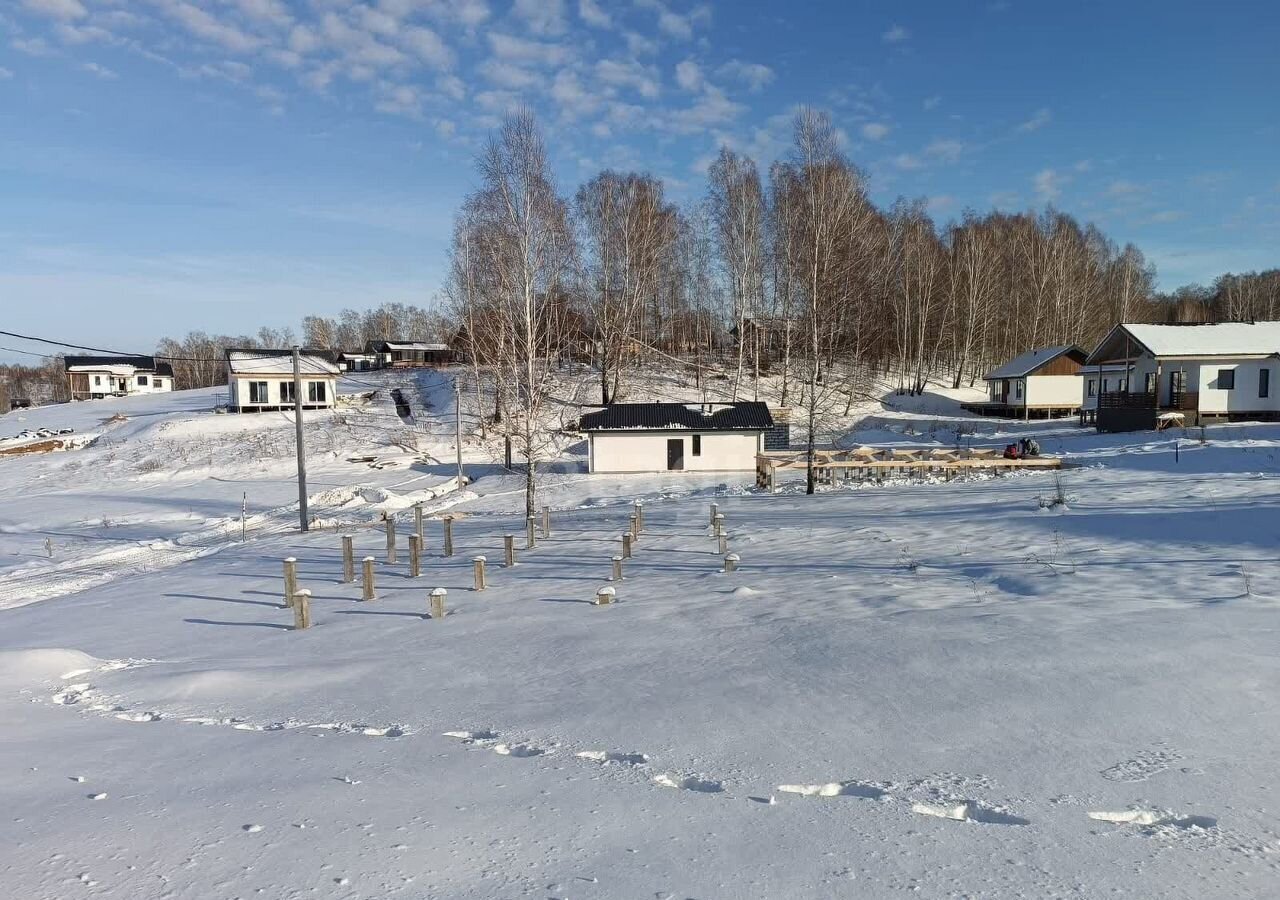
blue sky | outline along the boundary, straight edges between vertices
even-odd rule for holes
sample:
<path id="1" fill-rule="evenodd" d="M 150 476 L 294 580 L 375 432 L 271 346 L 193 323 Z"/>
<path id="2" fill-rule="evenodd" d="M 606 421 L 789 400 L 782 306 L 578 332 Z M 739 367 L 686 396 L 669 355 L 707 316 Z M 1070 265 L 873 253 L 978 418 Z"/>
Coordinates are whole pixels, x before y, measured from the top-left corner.
<path id="1" fill-rule="evenodd" d="M 522 102 L 536 110 L 546 130 L 562 194 L 604 167 L 638 168 L 663 177 L 677 200 L 701 195 L 705 163 L 724 142 L 767 162 L 786 152 L 793 109 L 803 102 L 830 109 L 878 202 L 925 195 L 939 224 L 966 208 L 1019 210 L 1049 202 L 1141 247 L 1158 268 L 1161 288 L 1280 263 L 1280 14 L 1269 2 L 971 2 L 691 3 L 686 0 L 367 0 L 363 5 L 324 0 L 10 0 L 0 12 L 0 304 L 6 329 L 126 350 L 150 351 L 158 337 L 194 329 L 236 333 L 390 300 L 426 304 L 440 287 L 453 209 L 474 183 L 473 155 L 504 110 Z"/>

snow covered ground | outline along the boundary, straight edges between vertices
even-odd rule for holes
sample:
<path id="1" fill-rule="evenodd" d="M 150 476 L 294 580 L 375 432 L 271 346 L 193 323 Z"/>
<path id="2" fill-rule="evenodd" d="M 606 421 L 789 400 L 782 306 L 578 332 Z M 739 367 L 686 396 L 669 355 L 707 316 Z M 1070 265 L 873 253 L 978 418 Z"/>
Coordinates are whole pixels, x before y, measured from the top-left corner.
<path id="1" fill-rule="evenodd" d="M 1199 432 L 1100 436 L 1067 422 L 1007 423 L 960 416 L 945 399 L 913 398 L 868 410 L 840 443 L 1001 444 L 1029 432 L 1078 465 L 1054 475 L 840 489 L 806 498 L 793 483 L 773 497 L 756 493 L 747 476 L 586 476 L 571 455 L 543 480 L 543 495 L 554 508 L 552 535 L 503 568 L 502 535 L 524 547 L 520 477 L 501 473 L 480 447 L 467 448 L 474 485 L 451 492 L 451 390 L 438 375 L 417 382 L 411 424 L 383 399 L 315 420 L 312 491 L 318 511 L 354 529 L 358 554 L 378 556 L 377 600 L 361 603 L 359 586 L 342 584 L 339 530 L 293 532 L 291 420 L 212 416 L 200 395 L 138 398 L 114 445 L 0 461 L 5 586 L 0 615 L 0 808 L 0 882 L 12 897 L 656 898 L 925 897 L 1272 897 L 1280 884 L 1280 788 L 1277 784 L 1280 426 L 1230 425 Z M 456 514 L 454 557 L 441 556 L 441 523 L 429 520 L 422 577 L 382 562 L 383 534 L 363 523 L 443 490 L 427 508 Z M 646 528 L 611 606 L 593 606 L 635 498 L 644 500 Z M 313 590 L 313 629 L 296 633 L 281 602 L 280 560 L 295 555 L 302 586 Z M 712 500 L 725 515 L 739 570 L 727 575 L 707 518 Z M 101 556 L 138 544 L 184 555 L 167 564 Z M 257 529 L 238 542 L 241 491 L 256 497 Z M 487 556 L 489 589 L 472 591 L 472 557 Z M 426 617 L 433 587 L 447 588 L 449 616 Z M 363 454 L 396 464 L 382 469 L 346 460 Z M 87 561 L 92 579 L 58 578 Z M 52 533 L 55 559 L 39 559 Z"/>

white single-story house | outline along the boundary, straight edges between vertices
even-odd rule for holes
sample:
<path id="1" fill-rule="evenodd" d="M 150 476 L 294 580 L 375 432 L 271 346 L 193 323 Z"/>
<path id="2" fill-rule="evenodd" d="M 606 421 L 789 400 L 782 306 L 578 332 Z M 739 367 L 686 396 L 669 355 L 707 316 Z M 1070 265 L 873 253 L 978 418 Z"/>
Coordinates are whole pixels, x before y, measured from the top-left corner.
<path id="1" fill-rule="evenodd" d="M 64 365 L 68 378 L 71 400 L 102 399 L 109 396 L 124 396 L 172 391 L 174 386 L 173 370 L 168 362 L 158 362 L 151 356 L 104 355 L 97 356 L 70 355 L 64 357 Z"/>
<path id="2" fill-rule="evenodd" d="M 234 412 L 266 411 L 293 408 L 295 404 L 292 349 L 227 349 L 226 354 L 228 390 L 228 410 Z M 304 409 L 332 408 L 336 399 L 337 377 L 340 371 L 334 353 L 326 350 L 303 349 L 300 355 L 302 405 Z"/>
<path id="3" fill-rule="evenodd" d="M 773 421 L 765 402 L 716 403 L 655 403 L 615 403 L 581 417 L 580 428 L 588 437 L 589 471 L 593 473 L 635 473 L 665 471 L 698 471 L 705 472 L 754 471 L 756 455 L 764 450 L 764 433 L 773 427 Z"/>
<path id="4" fill-rule="evenodd" d="M 1118 366 L 1126 370 L 1122 388 L 1100 394 L 1097 423 L 1100 431 L 1137 430 L 1154 427 L 1161 416 L 1194 425 L 1209 419 L 1275 419 L 1280 412 L 1280 402 L 1274 380 L 1280 372 L 1280 321 L 1180 325 L 1118 324 L 1087 357 L 1085 374 Z"/>
<path id="5" fill-rule="evenodd" d="M 963 404 L 964 408 L 985 415 L 1026 418 L 1074 414 L 1080 409 L 1084 390 L 1079 373 L 1087 353 L 1076 345 L 1059 345 L 1027 351 L 984 375 L 988 393 L 988 401 Z"/>

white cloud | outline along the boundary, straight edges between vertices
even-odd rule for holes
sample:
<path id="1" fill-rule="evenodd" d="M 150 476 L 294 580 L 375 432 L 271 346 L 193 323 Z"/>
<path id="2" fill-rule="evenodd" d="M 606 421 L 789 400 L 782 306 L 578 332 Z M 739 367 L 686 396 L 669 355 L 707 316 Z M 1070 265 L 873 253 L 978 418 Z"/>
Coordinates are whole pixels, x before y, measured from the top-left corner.
<path id="1" fill-rule="evenodd" d="M 438 91 L 447 97 L 455 101 L 460 101 L 464 99 L 466 95 L 466 88 L 465 84 L 461 79 L 454 75 L 443 75 L 437 79 L 436 86 Z"/>
<path id="2" fill-rule="evenodd" d="M 453 121 L 446 119 L 440 119 L 435 124 L 435 130 L 440 137 L 446 139 L 450 139 L 455 135 L 457 127 Z"/>
<path id="3" fill-rule="evenodd" d="M 496 57 L 509 62 L 529 63 L 550 66 L 557 66 L 569 62 L 570 52 L 566 46 L 554 43 L 530 40 L 492 31 L 488 36 L 491 47 Z"/>
<path id="4" fill-rule="evenodd" d="M 686 14 L 675 13 L 661 0 L 636 0 L 636 5 L 656 12 L 658 28 L 664 35 L 683 41 L 692 40 L 694 33 L 695 25 L 708 23 L 711 15 L 710 7 L 704 4 L 694 7 Z"/>
<path id="5" fill-rule="evenodd" d="M 896 156 L 891 160 L 892 164 L 898 169 L 906 171 L 917 170 L 923 168 L 924 164 L 917 156 L 903 153 Z"/>
<path id="6" fill-rule="evenodd" d="M 42 38 L 34 37 L 36 38 L 15 38 L 9 42 L 9 46 L 20 53 L 24 53 L 28 56 L 47 56 L 52 52 L 49 48 L 49 44 Z"/>
<path id="7" fill-rule="evenodd" d="M 0 80 L 4 80 L 12 78 L 15 74 L 11 70 L 0 66 Z"/>
<path id="8" fill-rule="evenodd" d="M 958 159 L 964 150 L 964 144 L 960 141 L 949 139 L 940 139 L 932 142 L 925 149 L 925 153 L 929 156 L 942 161 L 952 162 Z"/>
<path id="9" fill-rule="evenodd" d="M 601 98 L 599 92 L 590 90 L 584 85 L 576 72 L 567 69 L 559 72 L 553 82 L 550 92 L 551 97 L 557 104 L 561 115 L 567 119 L 575 119 L 592 114 L 601 107 Z"/>
<path id="10" fill-rule="evenodd" d="M 614 86 L 632 88 L 642 96 L 651 99 L 656 98 L 660 93 L 659 81 L 651 70 L 633 61 L 621 61 L 606 59 L 597 62 L 595 66 L 596 77 L 603 83 Z"/>
<path id="11" fill-rule="evenodd" d="M 399 43 L 425 63 L 439 69 L 448 69 L 452 67 L 454 60 L 452 51 L 436 33 L 428 28 L 420 26 L 409 26 L 402 31 L 399 37 Z"/>
<path id="12" fill-rule="evenodd" d="M 925 113 L 926 112 L 937 109 L 942 102 L 942 98 L 936 95 L 929 97 L 925 97 L 923 105 Z"/>
<path id="13" fill-rule="evenodd" d="M 677 64 L 675 70 L 677 84 L 684 90 L 695 92 L 701 88 L 704 82 L 703 74 L 699 65 L 691 60 L 686 60 Z"/>
<path id="14" fill-rule="evenodd" d="M 376 109 L 381 112 L 415 118 L 421 116 L 422 99 L 417 90 L 413 86 L 401 84 L 397 85 L 383 84 L 380 88 L 382 95 L 375 105 Z"/>
<path id="15" fill-rule="evenodd" d="M 114 80 L 119 77 L 117 73 L 110 69 L 95 62 L 90 61 L 82 64 L 81 68 L 85 71 L 99 78 L 106 80 Z"/>
<path id="16" fill-rule="evenodd" d="M 87 10 L 80 0 L 24 0 L 23 4 L 28 10 L 41 15 L 64 21 L 69 21 L 81 18 L 87 15 Z"/>
<path id="17" fill-rule="evenodd" d="M 938 216 L 955 207 L 957 201 L 955 197 L 951 195 L 943 194 L 928 198 L 927 204 L 929 213 L 934 216 Z"/>
<path id="18" fill-rule="evenodd" d="M 247 16 L 253 19 L 284 27 L 288 26 L 293 21 L 286 5 L 280 0 L 232 0 L 233 4 Z"/>
<path id="19" fill-rule="evenodd" d="M 708 84 L 705 89 L 692 106 L 669 113 L 664 120 L 659 121 L 659 126 L 676 133 L 683 134 L 698 133 L 714 127 L 731 123 L 745 111 L 746 107 L 729 99 L 721 90 Z"/>
<path id="20" fill-rule="evenodd" d="M 515 64 L 494 59 L 490 59 L 479 67 L 480 74 L 487 80 L 498 87 L 516 91 L 535 87 L 541 83 L 540 76 Z"/>
<path id="21" fill-rule="evenodd" d="M 1033 178 L 1033 188 L 1038 197 L 1044 202 L 1052 202 L 1060 197 L 1063 185 L 1070 179 L 1053 169 L 1047 168 L 1037 173 Z"/>
<path id="22" fill-rule="evenodd" d="M 562 34 L 566 31 L 565 0 L 514 0 L 513 14 L 524 21 L 533 34 L 554 36 Z"/>
<path id="23" fill-rule="evenodd" d="M 630 31 L 624 35 L 627 45 L 629 53 L 634 56 L 651 55 L 657 52 L 658 48 L 658 43 L 636 32 Z"/>
<path id="24" fill-rule="evenodd" d="M 580 18 L 587 24 L 599 28 L 609 28 L 612 24 L 611 18 L 598 4 L 595 0 L 579 0 L 578 9 Z"/>
<path id="25" fill-rule="evenodd" d="M 896 24 L 882 34 L 882 39 L 884 43 L 894 44 L 906 41 L 910 36 L 909 30 L 900 25 Z"/>
<path id="26" fill-rule="evenodd" d="M 1073 166 L 1073 170 L 1079 173 L 1085 173 L 1091 171 L 1093 167 L 1092 160 L 1088 159 L 1077 161 Z"/>
<path id="27" fill-rule="evenodd" d="M 1178 221 L 1186 217 L 1186 213 L 1178 210 L 1164 210 L 1155 213 L 1141 220 L 1140 224 L 1165 224 Z"/>
<path id="28" fill-rule="evenodd" d="M 1145 192 L 1145 188 L 1132 181 L 1121 179 L 1111 182 L 1106 191 L 1107 195 L 1113 197 L 1122 197 L 1133 196 Z"/>
<path id="29" fill-rule="evenodd" d="M 1052 114 L 1050 108 L 1040 108 L 1033 114 L 1031 118 L 1023 122 L 1017 126 L 1017 132 L 1027 133 L 1035 131 L 1043 127 L 1052 121 Z"/>
<path id="30" fill-rule="evenodd" d="M 233 25 L 222 22 L 201 8 L 183 0 L 157 0 L 158 4 L 168 15 L 181 24 L 193 35 L 213 42 L 235 52 L 250 52 L 261 45 L 261 40 L 246 33 Z"/>
<path id="31" fill-rule="evenodd" d="M 866 139 L 874 141 L 879 141 L 886 137 L 891 131 L 891 126 L 884 123 L 874 122 L 864 124 L 860 130 L 861 135 Z"/>
<path id="32" fill-rule="evenodd" d="M 323 43 L 313 29 L 304 25 L 297 25 L 292 30 L 289 36 L 289 46 L 292 51 L 301 54 L 306 54 L 317 50 Z"/>
<path id="33" fill-rule="evenodd" d="M 96 41 L 110 42 L 114 39 L 114 35 L 106 29 L 95 25 L 77 25 L 60 22 L 55 27 L 55 31 L 63 44 L 78 45 Z"/>
<path id="34" fill-rule="evenodd" d="M 749 63 L 734 59 L 721 66 L 717 71 L 719 75 L 736 80 L 745 85 L 753 92 L 759 91 L 774 80 L 775 74 L 773 70 L 767 66 L 757 63 Z"/>

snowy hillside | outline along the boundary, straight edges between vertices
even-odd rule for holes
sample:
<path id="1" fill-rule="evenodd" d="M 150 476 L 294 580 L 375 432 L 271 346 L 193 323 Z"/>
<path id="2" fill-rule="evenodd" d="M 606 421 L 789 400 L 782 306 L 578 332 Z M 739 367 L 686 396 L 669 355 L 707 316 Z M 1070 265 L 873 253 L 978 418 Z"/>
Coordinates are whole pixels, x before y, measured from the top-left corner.
<path id="1" fill-rule="evenodd" d="M 920 484 L 758 494 L 749 476 L 587 476 L 568 453 L 542 483 L 553 532 L 525 551 L 520 477 L 497 469 L 490 445 L 466 447 L 474 484 L 452 491 L 451 390 L 443 376 L 388 375 L 415 400 L 410 423 L 382 398 L 311 420 L 313 511 L 337 527 L 297 534 L 290 419 L 212 415 L 208 396 L 190 394 L 31 411 L 27 423 L 102 429 L 103 440 L 83 450 L 1 461 L 0 664 L 2 876 L 13 897 L 653 898 L 1002 897 L 1272 897 L 1280 880 L 1280 789 L 1275 780 L 1280 589 L 1280 426 L 1232 425 L 1200 432 L 1101 436 L 1068 422 L 1006 423 L 961 416 L 942 394 L 852 413 L 840 443 L 998 445 L 1028 433 L 1076 465 L 1060 473 Z M 408 577 L 401 519 L 400 564 L 386 565 L 376 516 L 430 498 L 422 577 Z M 610 606 L 594 606 L 636 498 L 647 524 Z M 292 555 L 312 599 L 313 628 L 297 632 L 281 602 L 281 560 Z M 355 533 L 357 555 L 377 557 L 377 600 L 341 580 L 340 533 Z M 724 513 L 738 570 L 729 574 L 708 524 L 711 501 Z M 443 557 L 440 512 L 455 514 L 453 557 Z M 428 618 L 430 590 L 446 588 L 448 616 Z M 473 591 L 474 556 L 487 556 L 488 590 Z M 238 541 L 241 493 L 251 499 L 249 540 Z M 518 565 L 503 567 L 503 534 L 517 534 Z M 362 376 L 343 391 L 373 390 L 381 376 Z"/>

